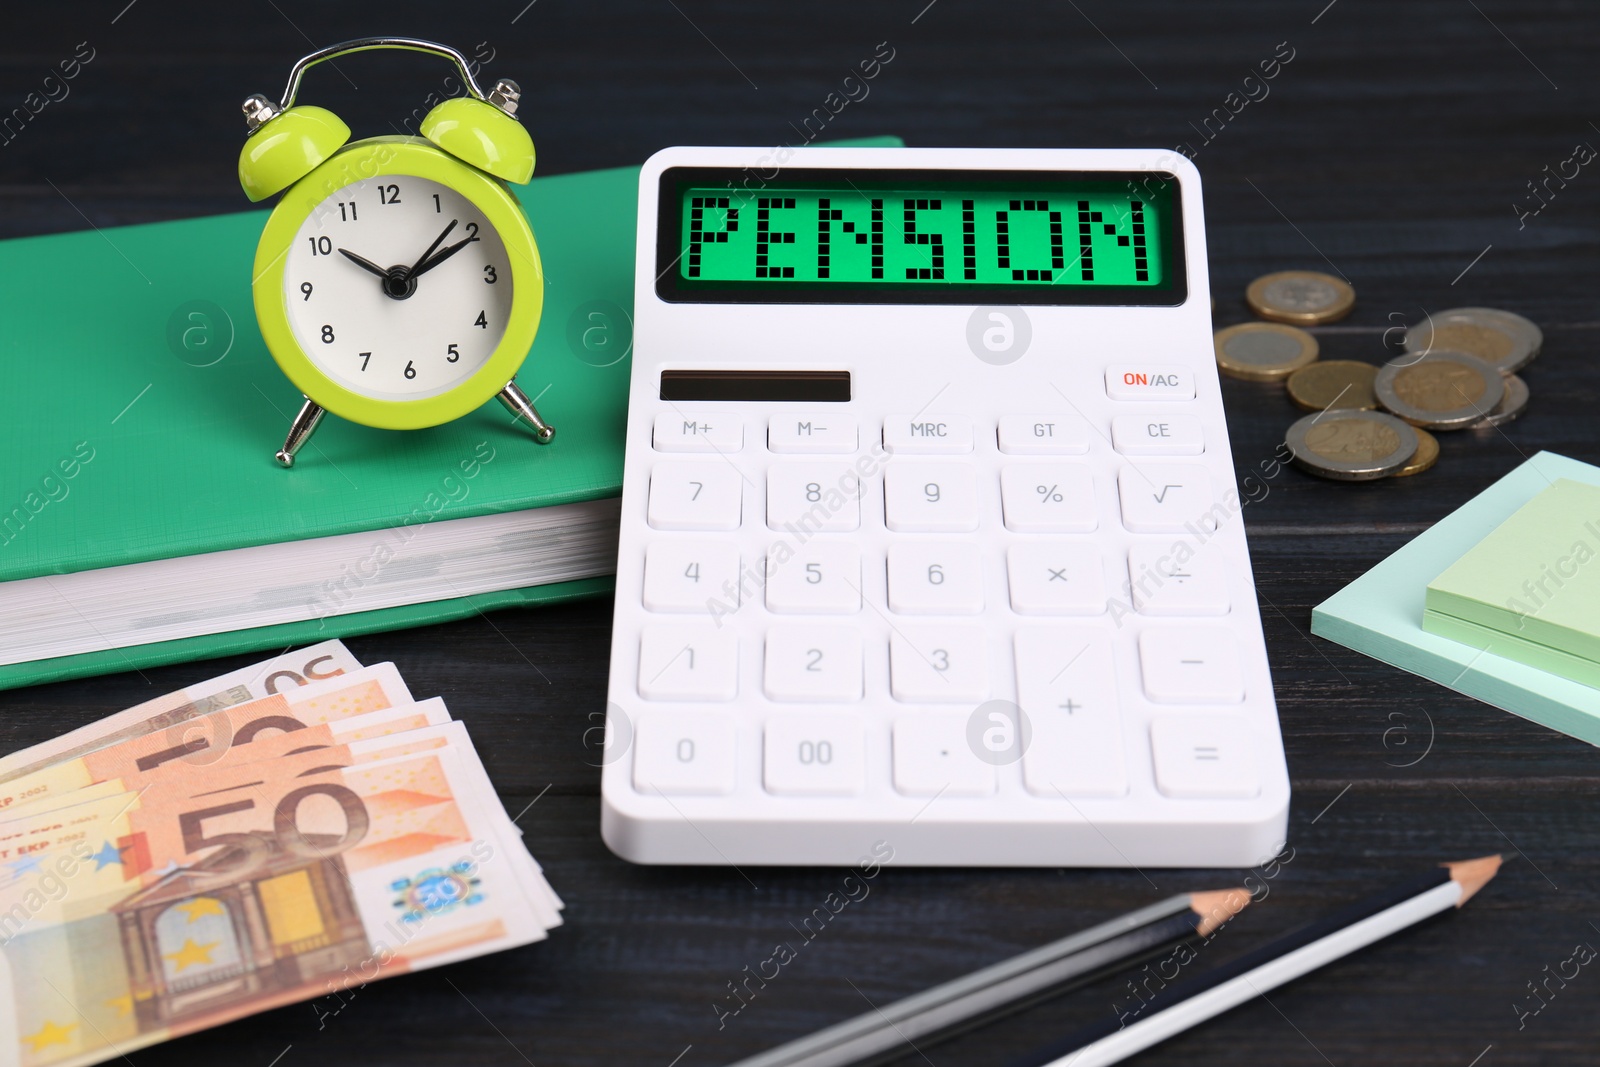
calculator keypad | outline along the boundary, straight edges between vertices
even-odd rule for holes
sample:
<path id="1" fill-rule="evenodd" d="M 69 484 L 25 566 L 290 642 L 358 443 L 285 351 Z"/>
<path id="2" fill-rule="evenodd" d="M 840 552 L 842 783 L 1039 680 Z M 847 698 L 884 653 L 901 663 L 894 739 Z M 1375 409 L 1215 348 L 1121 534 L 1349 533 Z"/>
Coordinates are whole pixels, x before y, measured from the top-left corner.
<path id="1" fill-rule="evenodd" d="M 659 530 L 733 530 L 739 527 L 742 515 L 741 477 L 737 468 L 721 460 L 703 461 L 667 461 L 657 464 L 651 474 L 648 505 L 648 524 Z"/>
<path id="2" fill-rule="evenodd" d="M 1080 455 L 1090 451 L 1090 431 L 1086 422 L 1079 416 L 1056 414 L 1013 414 L 1000 416 L 996 434 L 1000 452 L 1017 455 Z"/>
<path id="3" fill-rule="evenodd" d="M 977 615 L 985 608 L 980 554 L 976 545 L 955 541 L 909 541 L 890 545 L 887 556 L 888 599 L 890 610 L 897 614 L 928 615 Z"/>
<path id="4" fill-rule="evenodd" d="M 1153 702 L 1175 704 L 1233 704 L 1244 700 L 1243 674 L 1235 637 L 1229 629 L 1222 627 L 1158 627 L 1144 630 L 1139 639 L 1139 657 L 1145 693 Z"/>
<path id="5" fill-rule="evenodd" d="M 969 532 L 978 529 L 979 505 L 976 471 L 970 465 L 952 462 L 909 462 L 888 464 L 883 472 L 885 520 L 888 529 L 897 532 Z"/>
<path id="6" fill-rule="evenodd" d="M 764 692 L 768 699 L 781 702 L 857 702 L 863 695 L 863 638 L 859 628 L 845 625 L 783 623 L 768 628 L 765 647 Z"/>
<path id="7" fill-rule="evenodd" d="M 774 715 L 765 726 L 763 780 L 770 793 L 828 796 L 852 795 L 862 792 L 865 782 L 865 730 L 859 718 L 836 714 Z"/>
<path id="8" fill-rule="evenodd" d="M 1188 526 L 1207 521 L 1213 507 L 1222 507 L 1214 501 L 1209 476 L 1203 467 L 1196 464 L 1143 464 L 1123 466 L 1118 479 L 1123 524 L 1129 530 L 1138 533 L 1161 533 L 1184 532 Z"/>
<path id="9" fill-rule="evenodd" d="M 989 692 L 987 641 L 985 630 L 978 625 L 923 625 L 897 627 L 891 636 L 889 661 L 892 693 L 896 700 L 913 703 L 973 704 L 986 698 Z"/>
<path id="10" fill-rule="evenodd" d="M 1211 616 L 1227 614 L 1231 608 L 1223 565 L 1215 552 L 1202 551 L 1182 559 L 1177 558 L 1169 542 L 1137 543 L 1130 547 L 1128 555 L 1128 581 L 1134 605 L 1141 614 L 1161 616 Z"/>
<path id="11" fill-rule="evenodd" d="M 640 719 L 632 778 L 639 791 L 712 796 L 736 791 L 736 735 L 760 735 L 760 787 L 774 796 L 855 797 L 885 779 L 901 796 L 978 798 L 994 795 L 1004 774 L 976 751 L 972 722 L 986 701 L 1014 693 L 1028 732 L 1019 758 L 1021 787 L 1041 802 L 1124 798 L 1140 779 L 1168 797 L 1216 799 L 1257 795 L 1261 774 L 1254 730 L 1243 716 L 1213 712 L 1245 698 L 1245 673 L 1233 630 L 1225 562 L 1217 551 L 1176 550 L 1173 535 L 1214 528 L 1212 484 L 1201 464 L 1165 458 L 1198 455 L 1206 449 L 1198 420 L 1169 408 L 1123 414 L 1112 422 L 1113 463 L 1093 465 L 1089 425 L 1075 413 L 1017 413 L 984 426 L 960 415 L 896 415 L 870 426 L 837 411 L 778 411 L 763 430 L 738 418 L 663 413 L 655 422 L 646 518 L 659 531 L 645 551 L 641 606 L 654 617 L 640 635 L 638 693 L 655 709 Z M 1108 370 L 1108 393 L 1139 400 L 1181 400 L 1194 381 L 1165 367 Z M 1150 719 L 1146 743 L 1130 741 L 1118 659 L 1130 660 L 1141 698 L 1166 710 Z M 865 712 L 894 709 L 886 753 L 869 745 Z M 863 516 L 875 530 L 880 514 L 888 545 L 864 549 Z M 881 437 L 885 452 L 865 475 L 855 458 Z M 770 703 L 764 717 L 717 705 L 754 699 Z M 1127 638 L 1114 637 L 1129 612 L 1144 624 Z M 991 459 L 973 456 L 983 434 L 992 435 Z M 737 532 L 765 530 L 755 548 Z M 996 629 L 996 617 L 1014 618 L 1014 628 Z"/>
<path id="12" fill-rule="evenodd" d="M 803 530 L 809 532 L 849 532 L 860 526 L 859 478 L 854 477 L 848 463 L 835 461 L 776 462 L 767 470 L 767 526 L 773 530 Z"/>
<path id="13" fill-rule="evenodd" d="M 892 738 L 894 787 L 900 793 L 912 796 L 947 796 L 966 797 L 991 795 L 996 790 L 996 768 L 973 753 L 967 739 L 968 716 L 946 713 L 926 713 L 901 717 L 894 721 Z"/>
<path id="14" fill-rule="evenodd" d="M 861 609 L 861 552 L 855 545 L 842 541 L 812 540 L 796 549 L 783 542 L 773 543 L 766 560 L 765 583 L 765 602 L 769 611 L 780 614 L 853 614 Z"/>
<path id="15" fill-rule="evenodd" d="M 641 633 L 638 693 L 647 700 L 732 701 L 737 694 L 737 635 L 731 627 L 718 628 L 710 624 L 668 624 L 651 624 Z"/>
<path id="16" fill-rule="evenodd" d="M 1204 436 L 1200 420 L 1194 416 L 1156 413 L 1119 415 L 1112 420 L 1112 438 L 1116 452 L 1131 456 L 1154 456 L 1197 455 L 1204 452 Z"/>
<path id="17" fill-rule="evenodd" d="M 886 450 L 896 455 L 925 454 L 957 454 L 970 453 L 974 446 L 974 428 L 970 418 L 958 415 L 928 415 L 919 413 L 886 416 L 883 423 L 882 440 Z"/>
<path id="18" fill-rule="evenodd" d="M 662 713 L 641 720 L 633 742 L 634 752 L 633 779 L 635 789 L 647 794 L 698 795 L 728 794 L 735 790 L 737 778 L 736 744 L 737 728 L 735 717 L 729 713 L 694 712 Z"/>
<path id="19" fill-rule="evenodd" d="M 1098 509 L 1094 495 L 1092 475 L 1089 466 L 1079 463 L 1030 463 L 1008 465 L 1001 470 L 1001 491 L 1005 525 L 1012 531 L 1026 533 L 1084 533 L 1093 531 L 1098 523 Z"/>
<path id="20" fill-rule="evenodd" d="M 743 443 L 743 422 L 735 416 L 722 414 L 700 418 L 687 418 L 672 411 L 656 416 L 653 432 L 653 443 L 656 450 L 667 452 L 711 452 L 722 453 L 739 452 Z"/>
<path id="21" fill-rule="evenodd" d="M 643 586 L 643 604 L 651 612 L 684 613 L 704 613 L 708 599 L 726 595 L 725 590 L 732 588 L 737 599 L 740 567 L 740 554 L 737 546 L 727 542 L 709 539 L 655 541 L 647 547 Z"/>
<path id="22" fill-rule="evenodd" d="M 1260 787 L 1260 763 L 1253 732 L 1241 718 L 1229 716 L 1164 716 L 1153 721 L 1151 732 L 1156 784 L 1163 794 L 1177 798 L 1248 798 L 1258 794 Z"/>
<path id="23" fill-rule="evenodd" d="M 1099 615 L 1107 609 L 1107 593 L 1102 552 L 1092 544 L 1050 540 L 1012 544 L 1007 550 L 1007 568 L 1011 607 L 1017 613 L 1027 615 Z"/>
<path id="24" fill-rule="evenodd" d="M 1034 737 L 1023 757 L 1024 780 L 1029 791 L 1041 796 L 1084 797 L 1118 797 L 1127 791 L 1127 774 L 1110 639 L 1096 629 L 1025 627 L 1015 637 L 1018 703 L 1031 722 Z"/>
<path id="25" fill-rule="evenodd" d="M 856 451 L 858 439 L 857 423 L 854 418 L 841 413 L 819 414 L 806 412 L 778 414 L 771 419 L 768 429 L 768 449 L 775 454 L 850 454 Z"/>

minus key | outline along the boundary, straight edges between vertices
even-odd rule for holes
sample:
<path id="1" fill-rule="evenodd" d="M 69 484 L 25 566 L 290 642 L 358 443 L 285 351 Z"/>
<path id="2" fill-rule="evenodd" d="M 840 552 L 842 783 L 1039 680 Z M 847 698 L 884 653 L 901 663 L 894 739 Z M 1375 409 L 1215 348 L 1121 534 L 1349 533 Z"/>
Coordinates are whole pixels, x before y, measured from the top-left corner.
<path id="1" fill-rule="evenodd" d="M 768 449 L 774 453 L 797 454 L 842 454 L 857 451 L 858 431 L 856 419 L 835 410 L 824 413 L 798 412 L 773 414 L 768 429 Z"/>

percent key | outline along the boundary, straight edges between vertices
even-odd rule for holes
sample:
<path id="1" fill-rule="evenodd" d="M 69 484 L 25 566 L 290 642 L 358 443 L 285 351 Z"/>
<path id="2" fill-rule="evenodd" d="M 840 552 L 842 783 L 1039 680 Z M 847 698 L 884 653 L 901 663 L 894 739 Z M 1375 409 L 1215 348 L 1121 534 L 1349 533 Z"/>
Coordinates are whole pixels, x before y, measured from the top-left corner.
<path id="1" fill-rule="evenodd" d="M 1007 529 L 1031 533 L 1088 532 L 1096 528 L 1099 511 L 1094 498 L 1095 485 L 1089 468 L 1081 464 L 1060 463 L 1056 464 L 1018 464 L 1005 467 L 1001 472 L 1002 501 Z"/>

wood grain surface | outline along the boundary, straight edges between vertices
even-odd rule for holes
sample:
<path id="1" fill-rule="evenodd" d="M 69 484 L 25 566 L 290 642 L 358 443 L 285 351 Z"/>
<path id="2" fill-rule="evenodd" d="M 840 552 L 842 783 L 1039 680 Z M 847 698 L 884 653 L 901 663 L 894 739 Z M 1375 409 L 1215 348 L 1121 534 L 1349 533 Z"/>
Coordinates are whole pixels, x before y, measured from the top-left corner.
<path id="1" fill-rule="evenodd" d="M 1551 984 L 1536 1015 L 1529 993 L 1581 944 L 1600 944 L 1600 759 L 1590 747 L 1308 635 L 1312 607 L 1540 448 L 1600 461 L 1599 163 L 1531 198 L 1581 142 L 1600 145 L 1596 83 L 1600 14 L 1593 5 L 1482 0 L 1109 3 L 839 2 L 485 0 L 474 4 L 96 1 L 7 7 L 0 39 L 0 118 L 87 40 L 95 55 L 58 99 L 0 144 L 0 236 L 20 236 L 245 210 L 234 172 L 243 95 L 278 92 L 291 62 L 314 47 L 368 33 L 403 33 L 493 50 L 487 73 L 519 80 L 543 175 L 634 163 L 668 144 L 780 143 L 885 40 L 895 53 L 865 97 L 830 120 L 829 136 L 899 133 L 913 146 L 1191 146 L 1204 176 L 1217 324 L 1245 320 L 1244 285 L 1266 271 L 1306 267 L 1345 274 L 1361 294 L 1348 321 L 1316 331 L 1326 356 L 1381 361 L 1387 329 L 1448 307 L 1481 303 L 1516 310 L 1544 326 L 1545 354 L 1524 373 L 1534 395 L 1526 417 L 1498 431 L 1444 434 L 1438 467 L 1413 479 L 1347 486 L 1277 469 L 1245 512 L 1295 792 L 1287 863 L 1259 871 L 887 870 L 733 1016 L 729 991 L 842 882 L 841 869 L 650 869 L 612 857 L 598 839 L 598 771 L 582 737 L 602 708 L 611 606 L 604 600 L 351 640 L 365 661 L 394 660 L 418 695 L 442 694 L 474 736 L 505 803 L 569 909 L 547 943 L 363 989 L 334 1017 L 298 1005 L 132 1055 L 133 1064 L 551 1064 L 703 1067 L 733 1060 L 1167 894 L 1254 879 L 1267 895 L 1206 951 L 1229 956 L 1432 862 L 1502 850 L 1515 858 L 1470 908 L 1401 935 L 1141 1055 L 1139 1065 L 1499 1065 L 1592 1062 L 1600 1035 L 1600 973 Z M 245 661 L 240 658 L 0 693 L 0 746 L 20 747 Z M 314 72 L 303 99 L 336 108 L 361 135 L 401 126 L 447 73 L 419 57 L 366 56 Z M 1124 982 L 1114 979 L 896 1062 L 994 1065 L 1130 998 Z M 1262 475 L 1295 412 L 1277 386 L 1224 383 L 1239 476 Z M 1265 90 L 1245 78 L 1292 50 Z"/>

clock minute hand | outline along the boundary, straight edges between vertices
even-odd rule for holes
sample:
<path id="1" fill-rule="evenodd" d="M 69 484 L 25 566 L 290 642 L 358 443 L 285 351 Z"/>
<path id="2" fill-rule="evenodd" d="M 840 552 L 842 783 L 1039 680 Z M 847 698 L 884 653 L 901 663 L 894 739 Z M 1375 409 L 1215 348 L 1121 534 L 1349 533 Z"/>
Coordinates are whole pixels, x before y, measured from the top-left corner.
<path id="1" fill-rule="evenodd" d="M 414 277 L 423 272 L 426 263 L 446 238 L 454 229 L 457 225 L 459 220 L 453 219 L 419 258 L 407 271 L 407 277 Z"/>
<path id="2" fill-rule="evenodd" d="M 413 279 L 432 269 L 458 252 L 467 245 L 479 241 L 478 237 L 472 237 L 463 240 L 444 249 L 423 263 L 417 268 L 413 269 L 409 276 Z"/>
<path id="3" fill-rule="evenodd" d="M 338 248 L 339 252 L 357 265 L 381 278 L 387 279 L 389 275 L 388 271 L 369 260 L 344 248 Z"/>

